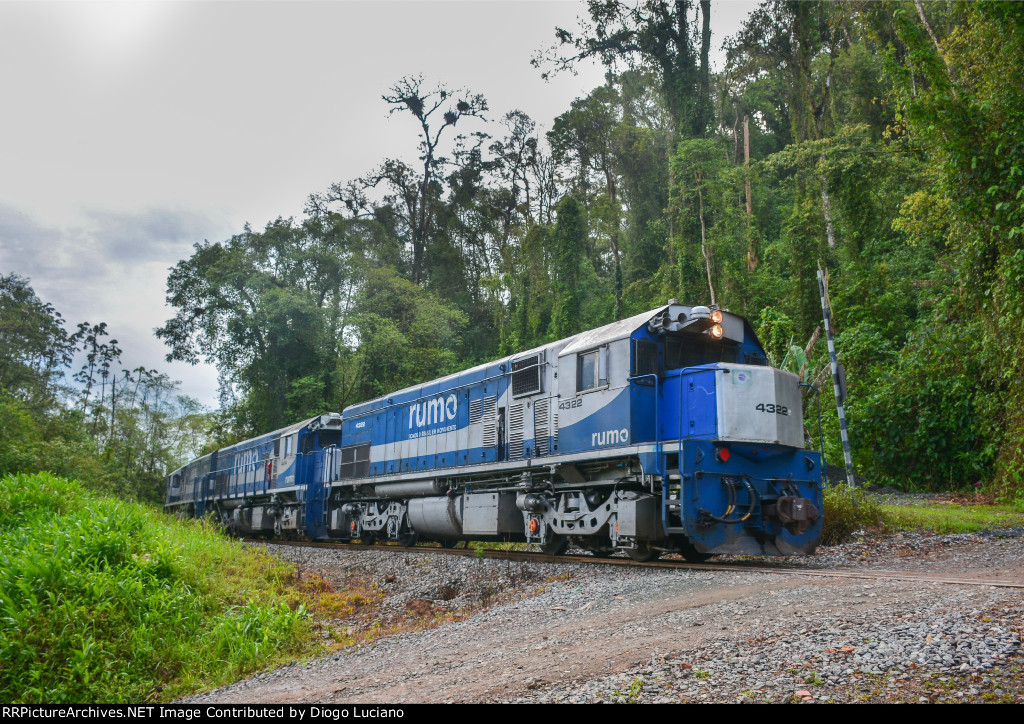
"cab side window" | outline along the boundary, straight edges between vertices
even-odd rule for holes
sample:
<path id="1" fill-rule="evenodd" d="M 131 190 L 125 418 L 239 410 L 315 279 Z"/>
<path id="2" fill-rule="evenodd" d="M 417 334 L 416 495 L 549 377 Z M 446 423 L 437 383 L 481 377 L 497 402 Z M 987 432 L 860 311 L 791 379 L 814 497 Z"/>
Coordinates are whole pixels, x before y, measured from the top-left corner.
<path id="1" fill-rule="evenodd" d="M 593 389 L 598 386 L 598 351 L 594 350 L 589 352 L 579 354 L 577 362 L 577 392 Z"/>

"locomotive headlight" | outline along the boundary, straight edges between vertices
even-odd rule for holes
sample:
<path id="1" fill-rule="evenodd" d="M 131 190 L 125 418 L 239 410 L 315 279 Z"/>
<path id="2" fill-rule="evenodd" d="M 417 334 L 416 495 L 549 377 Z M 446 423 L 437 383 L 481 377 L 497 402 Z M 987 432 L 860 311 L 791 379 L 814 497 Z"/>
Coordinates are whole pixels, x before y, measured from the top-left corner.
<path id="1" fill-rule="evenodd" d="M 710 335 L 716 339 L 721 339 L 724 333 L 721 325 L 716 323 L 709 330 Z"/>
<path id="2" fill-rule="evenodd" d="M 723 317 L 722 312 L 716 309 L 711 312 L 711 320 L 716 324 L 721 324 Z"/>

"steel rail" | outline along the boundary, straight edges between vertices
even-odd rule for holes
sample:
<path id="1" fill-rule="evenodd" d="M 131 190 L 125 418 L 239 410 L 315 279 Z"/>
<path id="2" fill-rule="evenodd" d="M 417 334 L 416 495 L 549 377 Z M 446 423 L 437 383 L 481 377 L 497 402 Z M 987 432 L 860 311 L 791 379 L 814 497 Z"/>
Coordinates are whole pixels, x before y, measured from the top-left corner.
<path id="1" fill-rule="evenodd" d="M 548 563 L 564 563 L 723 572 L 735 572 L 869 580 L 893 580 L 934 584 L 976 586 L 999 588 L 1024 589 L 1024 581 L 957 578 L 882 569 L 811 569 L 789 566 L 779 566 L 767 561 L 763 566 L 727 562 L 715 563 L 694 563 L 672 560 L 639 562 L 626 558 L 604 558 L 588 555 L 568 555 L 552 556 L 538 552 L 488 549 L 424 547 L 403 547 L 395 545 L 364 545 L 325 541 L 295 541 L 246 538 L 247 542 L 256 543 L 366 551 L 375 549 L 383 551 L 451 555 L 523 562 Z"/>

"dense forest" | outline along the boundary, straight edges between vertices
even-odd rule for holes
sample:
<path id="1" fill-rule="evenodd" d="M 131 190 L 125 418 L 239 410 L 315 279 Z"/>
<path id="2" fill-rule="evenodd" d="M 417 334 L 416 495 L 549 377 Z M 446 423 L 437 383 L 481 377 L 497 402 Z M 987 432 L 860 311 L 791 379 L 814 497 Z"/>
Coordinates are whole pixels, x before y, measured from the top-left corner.
<path id="1" fill-rule="evenodd" d="M 387 158 L 371 171 L 310 194 L 302 218 L 279 218 L 221 241 L 201 243 L 171 270 L 166 289 L 174 314 L 157 332 L 175 360 L 214 362 L 221 374 L 221 410 L 205 416 L 155 370 L 117 371 L 120 352 L 103 325 L 80 324 L 76 333 L 15 274 L 2 278 L 0 471 L 96 464 L 89 477 L 155 497 L 161 470 L 203 445 L 214 447 L 658 306 L 673 296 L 686 303 L 716 304 L 750 317 L 776 366 L 787 367 L 822 389 L 827 457 L 842 460 L 816 274 L 828 271 L 838 354 L 848 380 L 847 414 L 856 471 L 869 481 L 931 491 L 981 485 L 1003 498 L 1024 497 L 1024 49 L 1024 5 L 998 2 L 764 2 L 724 44 L 729 62 L 719 73 L 710 68 L 710 0 L 624 2 L 591 0 L 580 27 L 555 30 L 555 45 L 535 55 L 538 74 L 570 72 L 581 63 L 601 62 L 607 79 L 551 121 L 546 134 L 521 110 L 490 108 L 484 94 L 412 75 L 383 90 L 380 109 L 406 121 L 418 162 Z M 76 348 L 88 356 L 73 394 L 61 380 Z"/>

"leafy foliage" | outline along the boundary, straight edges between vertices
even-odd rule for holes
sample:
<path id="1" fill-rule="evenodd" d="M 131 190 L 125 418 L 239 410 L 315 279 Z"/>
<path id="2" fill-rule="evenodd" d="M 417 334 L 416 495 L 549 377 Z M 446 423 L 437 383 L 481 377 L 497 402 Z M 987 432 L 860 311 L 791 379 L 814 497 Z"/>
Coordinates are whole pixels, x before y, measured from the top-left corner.
<path id="1" fill-rule="evenodd" d="M 559 206 L 558 222 L 553 235 L 554 252 L 553 277 L 554 306 L 552 324 L 556 338 L 563 338 L 582 331 L 582 301 L 580 291 L 580 270 L 582 253 L 586 238 L 586 222 L 582 205 L 572 196 L 567 196 Z"/>
<path id="2" fill-rule="evenodd" d="M 87 494 L 77 483 L 44 473 L 0 477 L 0 693 L 11 703 L 66 703 L 166 701 L 201 684 L 212 685 L 265 666 L 268 661 L 297 652 L 308 627 L 301 610 L 292 610 L 276 590 L 288 573 L 281 563 L 225 540 L 201 524 L 181 524 L 167 520 L 145 507 Z"/>
<path id="3" fill-rule="evenodd" d="M 932 490 L 955 489 L 991 478 L 1000 438 L 998 408 L 993 406 L 991 391 L 978 384 L 978 373 L 986 363 L 978 324 L 938 327 L 913 340 L 903 349 L 896 367 L 889 376 L 878 381 L 875 390 L 859 405 L 860 432 L 873 443 L 861 446 L 864 454 L 878 473 L 881 482 L 901 484 L 908 478 L 908 462 L 914 465 L 909 474 L 917 485 Z"/>
<path id="4" fill-rule="evenodd" d="M 176 394 L 177 383 L 152 369 L 117 370 L 121 351 L 116 340 L 109 340 L 106 324 L 79 323 L 76 333 L 66 334 L 62 316 L 50 305 L 39 300 L 26 279 L 11 275 L 0 279 L 0 307 L 4 308 L 0 331 L 3 343 L 0 358 L 0 474 L 46 470 L 79 479 L 91 488 L 117 494 L 125 498 L 155 502 L 161 501 L 164 471 L 193 456 L 205 443 L 209 426 L 205 411 L 193 400 Z M 66 377 L 77 347 L 85 362 L 72 379 L 81 385 L 77 391 Z"/>
<path id="5" fill-rule="evenodd" d="M 44 408 L 54 402 L 63 369 L 71 363 L 76 342 L 64 331 L 64 320 L 51 304 L 42 302 L 29 285 L 29 280 L 12 273 L 0 278 L 0 388 L 26 401 L 34 408 Z"/>
<path id="6" fill-rule="evenodd" d="M 883 527 L 885 522 L 883 509 L 876 499 L 858 490 L 842 485 L 827 488 L 824 497 L 824 526 L 821 540 L 824 545 L 834 545 L 848 541 L 855 531 Z"/>

